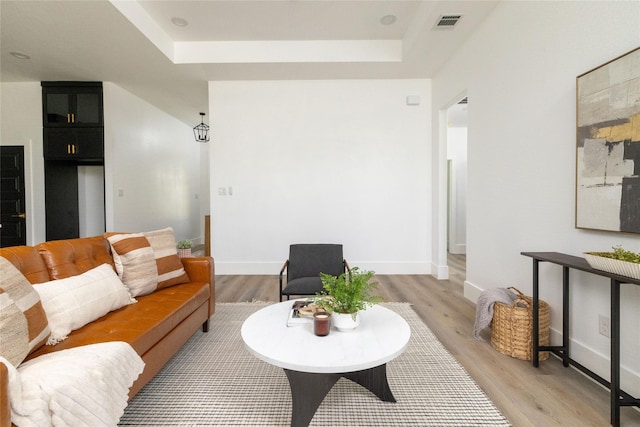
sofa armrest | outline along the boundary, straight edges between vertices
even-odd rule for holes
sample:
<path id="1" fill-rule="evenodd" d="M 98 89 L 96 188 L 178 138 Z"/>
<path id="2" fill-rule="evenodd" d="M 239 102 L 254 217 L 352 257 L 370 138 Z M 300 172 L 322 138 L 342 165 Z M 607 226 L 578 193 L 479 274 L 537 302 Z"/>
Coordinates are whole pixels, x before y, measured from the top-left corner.
<path id="1" fill-rule="evenodd" d="M 11 427 L 11 418 L 10 403 L 8 393 L 8 370 L 6 366 L 0 361 L 0 427 Z"/>
<path id="2" fill-rule="evenodd" d="M 215 310 L 215 267 L 213 257 L 186 257 L 181 259 L 186 272 L 192 282 L 196 282 L 209 283 L 210 287 L 210 295 L 209 318 L 214 314 Z"/>

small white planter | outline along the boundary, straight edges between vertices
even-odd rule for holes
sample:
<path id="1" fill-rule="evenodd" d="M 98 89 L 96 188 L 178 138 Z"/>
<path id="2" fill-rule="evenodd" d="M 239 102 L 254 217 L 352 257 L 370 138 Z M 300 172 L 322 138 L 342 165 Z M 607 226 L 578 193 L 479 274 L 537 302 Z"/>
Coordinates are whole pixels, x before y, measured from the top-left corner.
<path id="1" fill-rule="evenodd" d="M 187 248 L 183 249 L 178 249 L 178 256 L 181 258 L 187 258 L 192 256 L 191 249 L 192 248 Z"/>
<path id="2" fill-rule="evenodd" d="M 342 332 L 349 332 L 354 330 L 360 323 L 360 318 L 359 313 L 357 313 L 354 321 L 352 314 L 335 313 L 335 311 L 332 315 L 332 322 L 336 329 Z"/>

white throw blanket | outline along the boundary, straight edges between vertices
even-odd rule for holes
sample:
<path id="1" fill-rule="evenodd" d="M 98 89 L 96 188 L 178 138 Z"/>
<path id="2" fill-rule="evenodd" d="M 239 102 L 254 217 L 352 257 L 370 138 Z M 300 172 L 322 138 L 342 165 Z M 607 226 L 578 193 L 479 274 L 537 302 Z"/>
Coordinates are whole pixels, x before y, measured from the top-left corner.
<path id="1" fill-rule="evenodd" d="M 64 350 L 44 355 L 23 363 L 17 369 L 0 356 L 0 360 L 9 368 L 9 395 L 11 406 L 11 421 L 19 427 L 70 426 L 116 426 L 126 407 L 129 389 L 144 367 L 144 362 L 128 343 L 122 342 L 107 342 Z"/>
<path id="2" fill-rule="evenodd" d="M 495 288 L 482 291 L 476 303 L 476 316 L 473 334 L 474 338 L 478 340 L 483 340 L 483 338 L 479 335 L 482 330 L 490 326 L 493 316 L 495 302 L 500 302 L 511 306 L 518 296 L 517 293 L 510 289 L 502 288 Z"/>

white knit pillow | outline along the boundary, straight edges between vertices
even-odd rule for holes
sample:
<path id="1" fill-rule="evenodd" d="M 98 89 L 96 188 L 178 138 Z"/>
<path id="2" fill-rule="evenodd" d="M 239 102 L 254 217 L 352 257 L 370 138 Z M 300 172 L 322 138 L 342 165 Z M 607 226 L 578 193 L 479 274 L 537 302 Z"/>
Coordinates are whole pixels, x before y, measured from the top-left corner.
<path id="1" fill-rule="evenodd" d="M 104 264 L 79 275 L 35 285 L 33 286 L 39 294 L 51 328 L 51 336 L 46 344 L 54 344 L 65 339 L 69 333 L 102 316 L 109 312 L 135 302 L 128 290 L 120 280 L 110 265 Z"/>

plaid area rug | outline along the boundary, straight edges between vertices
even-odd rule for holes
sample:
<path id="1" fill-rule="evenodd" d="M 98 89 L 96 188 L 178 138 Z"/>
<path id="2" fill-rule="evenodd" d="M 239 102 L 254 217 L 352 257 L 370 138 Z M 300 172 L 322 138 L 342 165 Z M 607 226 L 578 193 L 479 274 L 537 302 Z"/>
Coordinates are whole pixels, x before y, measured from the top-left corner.
<path id="1" fill-rule="evenodd" d="M 289 426 L 291 421 L 291 396 L 288 381 L 283 370 L 257 359 L 245 349 L 240 333 L 242 322 L 266 303 L 230 303 L 217 305 L 208 333 L 197 332 L 150 383 L 145 386 L 128 405 L 119 426 Z M 510 424 L 452 355 L 447 351 L 409 305 L 402 303 L 385 303 L 384 305 L 400 314 L 410 325 L 412 334 L 409 346 L 403 354 L 387 364 L 388 381 L 397 403 L 383 402 L 366 389 L 344 378 L 339 380 L 326 397 L 316 412 L 310 426 L 385 426 L 509 426 Z"/>

